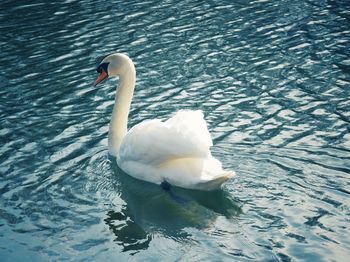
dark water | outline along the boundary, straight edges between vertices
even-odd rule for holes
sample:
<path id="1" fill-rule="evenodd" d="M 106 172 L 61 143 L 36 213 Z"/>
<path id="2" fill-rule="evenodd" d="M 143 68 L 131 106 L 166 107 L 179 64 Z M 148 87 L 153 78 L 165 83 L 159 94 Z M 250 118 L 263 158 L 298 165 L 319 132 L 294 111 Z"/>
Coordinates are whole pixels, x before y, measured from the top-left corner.
<path id="1" fill-rule="evenodd" d="M 350 4 L 349 0 L 329 1 L 318 0 L 202 1 L 4 1 L 0 2 L 0 193 L 0 261 L 122 261 L 126 260 L 183 261 L 350 261 L 350 179 Z M 129 121 L 131 125 L 153 118 L 165 119 L 181 108 L 202 109 L 214 140 L 213 154 L 222 160 L 225 167 L 236 171 L 237 176 L 226 184 L 222 191 L 207 193 L 176 189 L 175 194 L 184 201 L 176 201 L 157 186 L 132 179 L 119 170 L 107 150 L 107 135 L 116 82 L 111 80 L 95 89 L 92 84 L 96 77 L 95 69 L 102 57 L 115 51 L 128 53 L 136 64 L 138 81 Z"/>

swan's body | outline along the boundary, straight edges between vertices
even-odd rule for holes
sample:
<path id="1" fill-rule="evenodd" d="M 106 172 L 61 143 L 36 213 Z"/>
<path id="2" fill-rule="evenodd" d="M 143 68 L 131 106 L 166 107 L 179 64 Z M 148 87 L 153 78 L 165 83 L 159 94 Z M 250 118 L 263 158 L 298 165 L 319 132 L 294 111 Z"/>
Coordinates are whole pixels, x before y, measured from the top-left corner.
<path id="1" fill-rule="evenodd" d="M 166 181 L 172 185 L 190 189 L 211 190 L 218 189 L 228 179 L 235 174 L 231 171 L 224 171 L 220 162 L 211 155 L 210 150 L 212 141 L 201 111 L 179 111 L 171 118 L 164 122 L 157 120 L 148 120 L 134 126 L 127 133 L 127 126 L 128 116 L 136 80 L 136 73 L 133 63 L 130 58 L 122 54 L 114 54 L 105 58 L 97 69 L 100 75 L 95 84 L 96 85 L 109 76 L 119 76 L 120 82 L 117 92 L 110 125 L 108 143 L 110 155 L 116 156 L 118 166 L 126 173 L 136 178 L 158 184 Z"/>

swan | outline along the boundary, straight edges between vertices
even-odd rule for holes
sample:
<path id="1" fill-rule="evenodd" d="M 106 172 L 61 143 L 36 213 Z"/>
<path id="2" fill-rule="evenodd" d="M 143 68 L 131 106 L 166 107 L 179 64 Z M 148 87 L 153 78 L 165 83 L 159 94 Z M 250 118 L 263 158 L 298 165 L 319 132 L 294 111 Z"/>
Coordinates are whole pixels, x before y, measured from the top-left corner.
<path id="1" fill-rule="evenodd" d="M 210 148 L 213 143 L 201 111 L 181 110 L 164 122 L 157 119 L 144 121 L 134 126 L 128 131 L 127 127 L 128 117 L 136 80 L 136 72 L 133 62 L 127 55 L 120 53 L 115 53 L 104 58 L 97 68 L 99 75 L 94 84 L 94 87 L 109 77 L 119 77 L 119 85 L 116 90 L 115 101 L 109 126 L 108 141 L 109 154 L 116 157 L 117 165 L 126 173 L 134 178 L 161 185 L 164 183 L 188 189 L 207 190 L 207 191 L 219 189 L 224 182 L 235 175 L 234 171 L 227 171 L 223 170 L 221 162 L 211 155 Z"/>

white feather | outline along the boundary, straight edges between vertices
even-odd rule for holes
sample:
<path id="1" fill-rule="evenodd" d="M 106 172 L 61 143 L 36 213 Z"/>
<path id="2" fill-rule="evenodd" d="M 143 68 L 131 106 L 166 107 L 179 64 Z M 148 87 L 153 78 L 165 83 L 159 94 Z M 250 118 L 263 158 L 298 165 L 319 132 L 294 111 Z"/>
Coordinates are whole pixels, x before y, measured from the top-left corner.
<path id="1" fill-rule="evenodd" d="M 159 184 L 164 181 L 181 187 L 208 190 L 217 189 L 229 178 L 233 176 L 234 172 L 227 172 L 223 171 L 221 164 L 218 160 L 212 157 L 210 151 L 210 146 L 212 146 L 212 140 L 209 133 L 201 111 L 180 111 L 168 120 L 164 122 L 157 120 L 146 121 L 135 126 L 127 133 L 121 145 L 117 160 L 119 166 L 127 173 L 136 178 Z"/>

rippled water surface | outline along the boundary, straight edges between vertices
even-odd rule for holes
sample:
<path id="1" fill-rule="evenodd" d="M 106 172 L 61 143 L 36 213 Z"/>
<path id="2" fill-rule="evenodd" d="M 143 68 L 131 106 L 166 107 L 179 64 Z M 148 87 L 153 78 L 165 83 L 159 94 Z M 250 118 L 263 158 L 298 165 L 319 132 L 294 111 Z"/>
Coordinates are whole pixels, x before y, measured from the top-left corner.
<path id="1" fill-rule="evenodd" d="M 0 261 L 123 261 L 127 260 L 182 261 L 349 261 L 350 253 L 350 179 L 350 2 L 346 0 L 292 0 L 144 1 L 4 1 L 0 5 L 0 193 Z M 137 70 L 137 84 L 129 120 L 130 126 L 151 118 L 165 119 L 181 108 L 199 109 L 203 111 L 214 141 L 213 154 L 223 161 L 224 168 L 236 170 L 237 176 L 225 184 L 222 191 L 207 193 L 174 188 L 174 194 L 185 201 L 177 201 L 157 186 L 133 179 L 120 171 L 107 149 L 107 134 L 117 80 L 110 80 L 96 88 L 91 85 L 96 77 L 95 69 L 103 56 L 116 51 L 127 53 L 134 60 Z"/>

